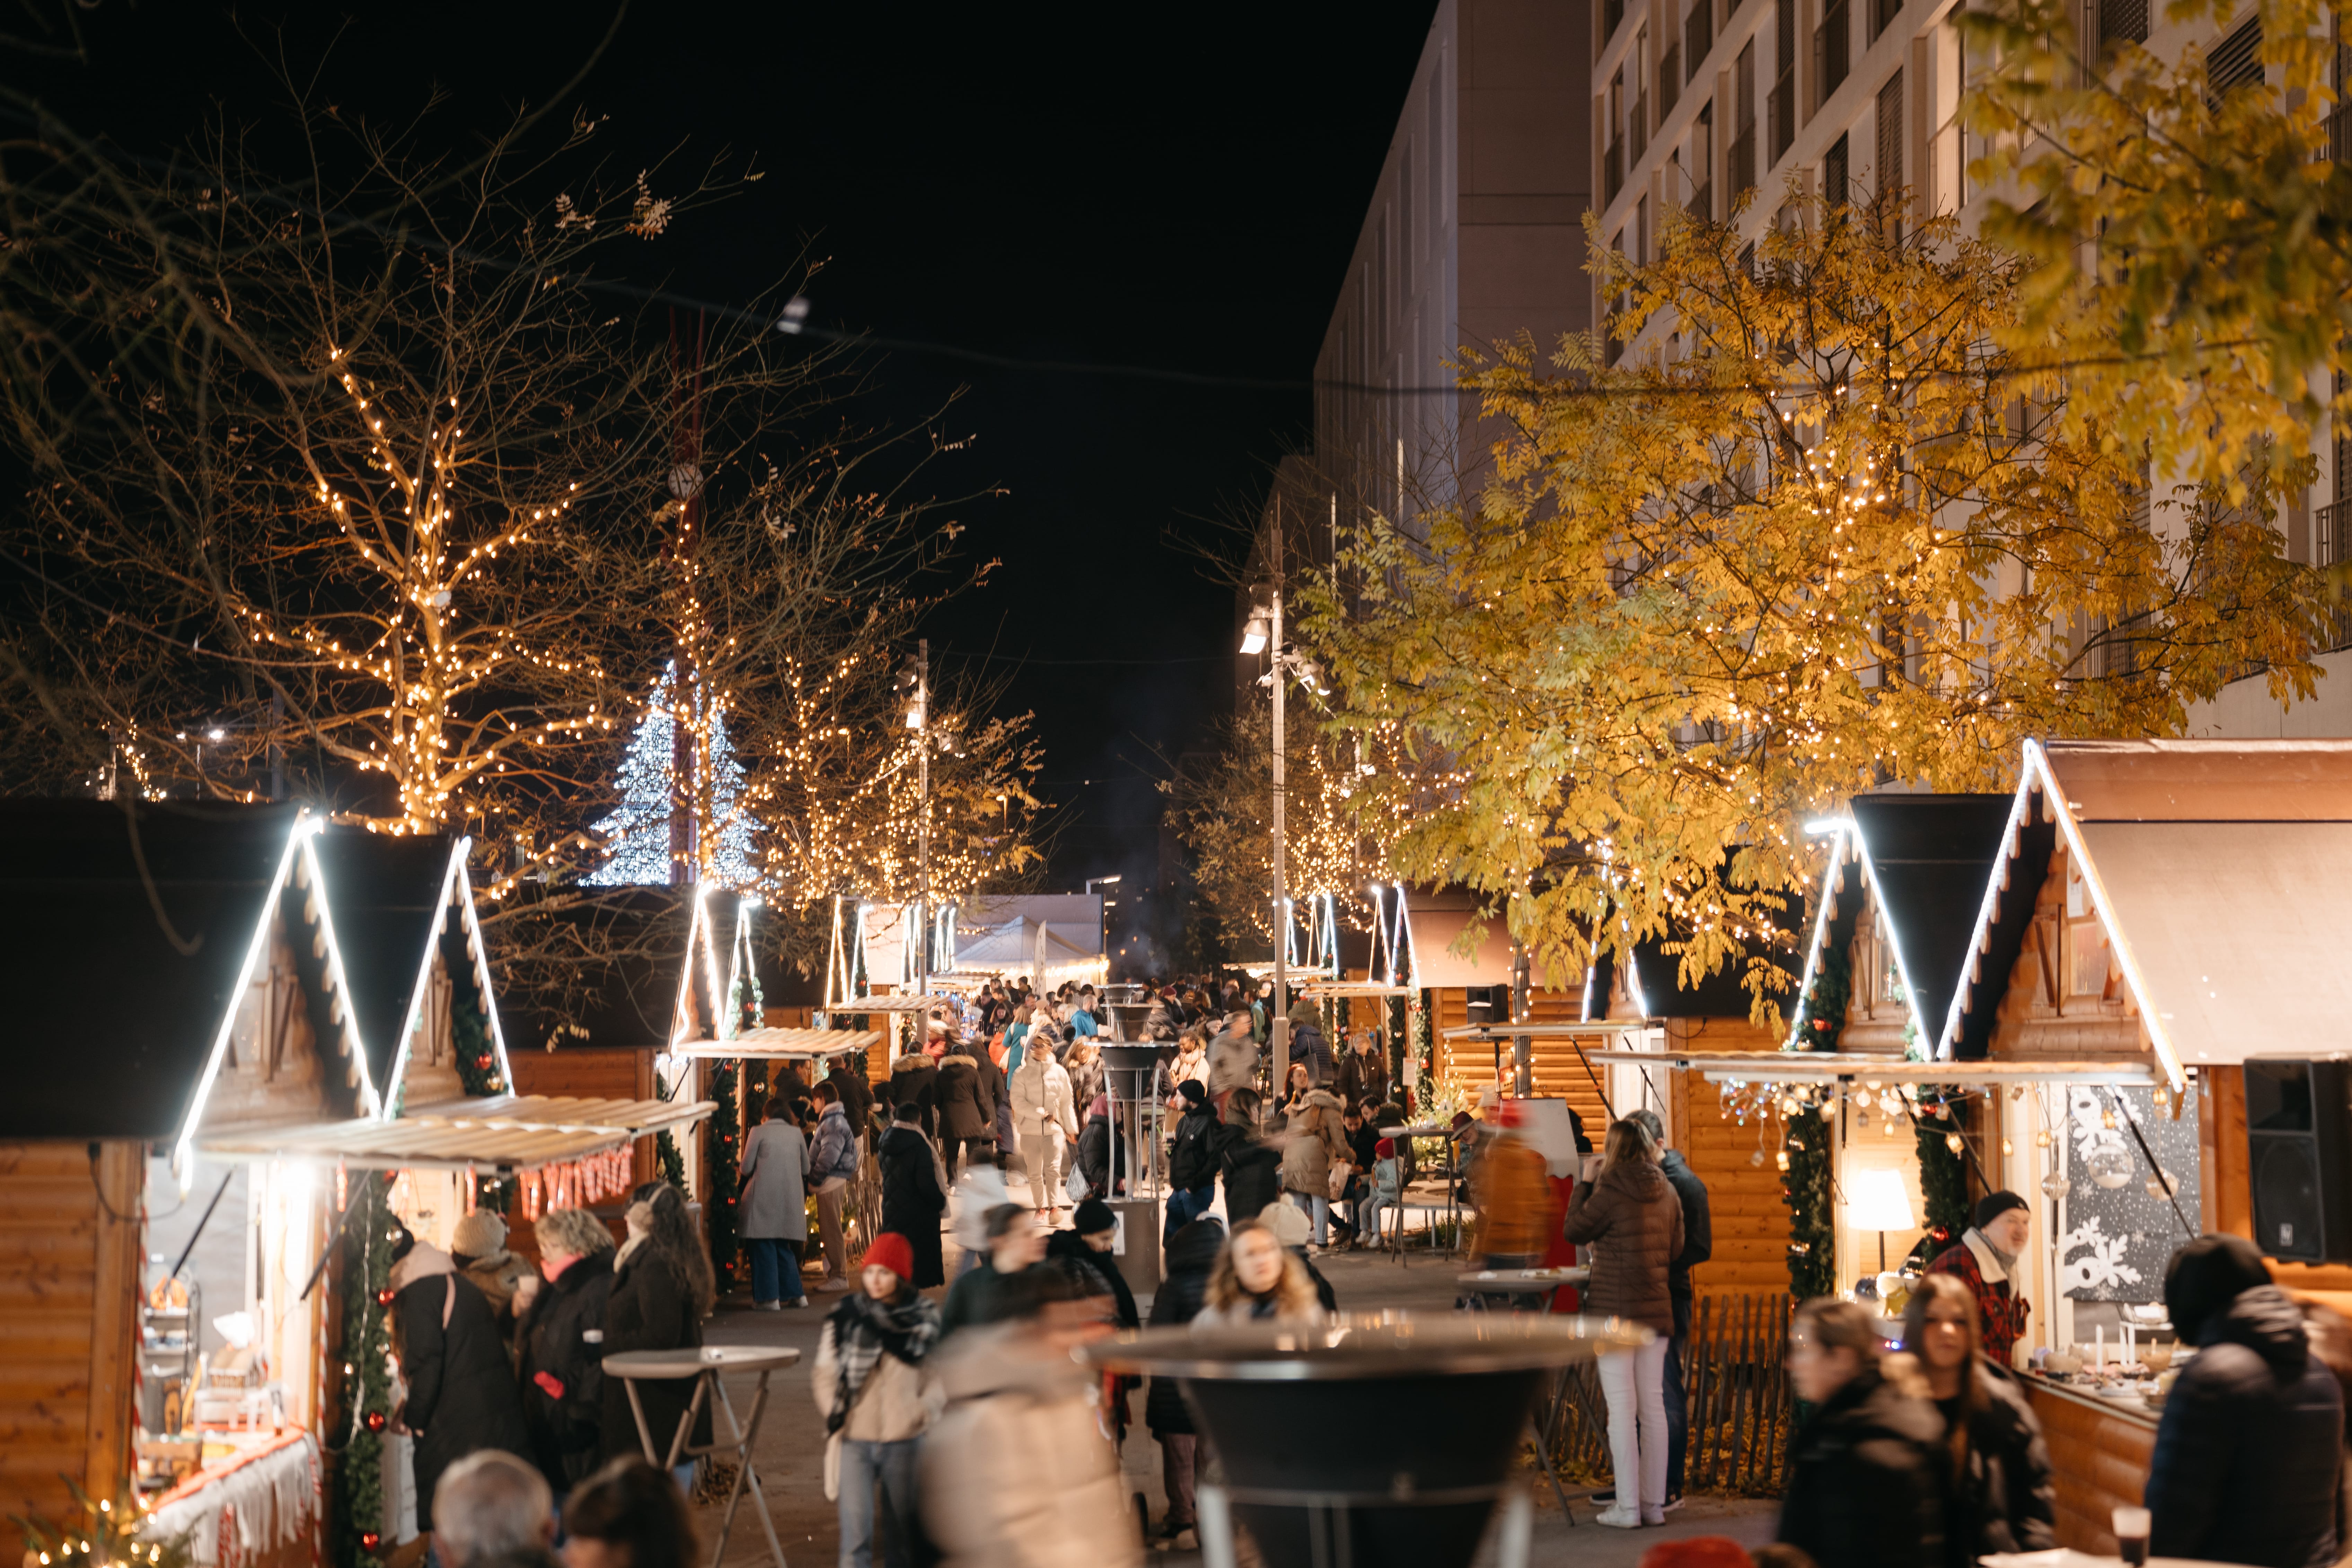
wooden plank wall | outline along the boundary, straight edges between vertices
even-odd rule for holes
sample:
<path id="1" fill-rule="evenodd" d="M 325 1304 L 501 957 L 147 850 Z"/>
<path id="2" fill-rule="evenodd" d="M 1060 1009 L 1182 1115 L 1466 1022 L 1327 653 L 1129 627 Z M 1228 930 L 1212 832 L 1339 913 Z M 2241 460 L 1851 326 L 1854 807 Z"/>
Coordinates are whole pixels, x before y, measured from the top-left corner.
<path id="1" fill-rule="evenodd" d="M 2037 1386 L 2029 1388 L 2030 1402 L 2042 1426 L 2053 1463 L 2054 1532 L 2059 1546 L 2112 1560 L 2118 1547 L 2111 1527 L 2114 1506 L 2140 1504 L 2152 1454 L 2155 1427 L 2147 1421 L 2093 1408 L 2087 1398 L 2071 1398 Z"/>
<path id="2" fill-rule="evenodd" d="M 9 1194 L 5 1228 L 0 1228 L 0 1514 L 37 1514 L 59 1524 L 75 1522 L 68 1476 L 98 1496 L 112 1495 L 128 1475 L 135 1368 L 133 1343 L 139 1269 L 139 1212 L 144 1164 L 134 1143 L 103 1143 L 94 1163 L 84 1142 L 0 1142 L 0 1184 Z M 0 1551 L 20 1553 L 25 1543 L 15 1525 L 0 1525 Z"/>
<path id="3" fill-rule="evenodd" d="M 1708 1189 L 1713 1238 L 1712 1260 L 1693 1270 L 1696 1293 L 1770 1294 L 1788 1291 L 1788 1214 L 1780 1196 L 1780 1174 L 1773 1156 L 1780 1146 L 1780 1124 L 1768 1121 L 1760 1130 L 1754 1116 L 1744 1128 L 1722 1112 L 1719 1088 L 1685 1070 L 1674 1070 L 1671 1091 L 1677 1142 L 1690 1165 Z M 1743 1019 L 1673 1020 L 1670 1028 L 1675 1048 L 1722 1052 L 1773 1050 L 1780 1044 L 1777 1033 L 1760 1029 Z M 1765 1158 L 1760 1165 L 1752 1159 L 1760 1147 Z"/>
<path id="4" fill-rule="evenodd" d="M 1601 1094 L 1569 1039 L 1538 1037 L 1531 1041 L 1531 1078 L 1537 1097 L 1566 1099 L 1582 1121 L 1587 1134 L 1598 1149 L 1608 1121 Z M 1478 1088 L 1496 1080 L 1495 1047 L 1481 1041 L 1444 1041 L 1442 1031 L 1467 1024 L 1466 991 L 1460 987 L 1433 990 L 1432 1024 L 1434 1068 L 1441 1081 L 1459 1086 L 1474 1095 Z M 1576 1022 L 1581 1015 L 1581 994 L 1538 991 L 1532 994 L 1533 1021 L 1544 1023 Z M 1606 1075 L 1596 1063 L 1593 1072 L 1606 1081 Z M 1506 1045 L 1503 1058 L 1507 1067 L 1511 1057 Z"/>

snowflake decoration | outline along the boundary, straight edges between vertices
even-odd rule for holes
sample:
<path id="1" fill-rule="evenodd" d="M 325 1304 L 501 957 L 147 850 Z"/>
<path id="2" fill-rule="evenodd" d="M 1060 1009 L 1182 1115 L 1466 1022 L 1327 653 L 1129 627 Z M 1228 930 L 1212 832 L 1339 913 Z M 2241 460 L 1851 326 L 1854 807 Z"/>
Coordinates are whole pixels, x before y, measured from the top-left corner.
<path id="1" fill-rule="evenodd" d="M 2068 1292 L 2141 1283 L 2142 1272 L 2123 1261 L 2130 1237 L 2105 1236 L 2098 1216 L 2089 1216 L 2064 1237 L 2061 1244 L 2061 1289 Z M 2077 1257 L 2076 1248 L 2089 1249 Z"/>

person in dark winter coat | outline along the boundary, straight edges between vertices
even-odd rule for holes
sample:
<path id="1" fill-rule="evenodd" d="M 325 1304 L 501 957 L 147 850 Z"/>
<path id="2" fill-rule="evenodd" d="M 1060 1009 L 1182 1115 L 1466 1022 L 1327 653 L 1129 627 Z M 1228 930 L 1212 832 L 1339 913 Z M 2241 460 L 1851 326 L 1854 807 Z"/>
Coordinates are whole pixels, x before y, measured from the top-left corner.
<path id="1" fill-rule="evenodd" d="M 1350 1047 L 1339 1063 L 1332 1089 L 1348 1110 L 1358 1110 L 1367 1104 L 1378 1105 L 1387 1099 L 1389 1081 L 1388 1068 L 1378 1047 L 1377 1036 L 1368 1028 L 1358 1033 L 1350 1043 Z"/>
<path id="2" fill-rule="evenodd" d="M 1111 1253 L 1117 1232 L 1117 1221 L 1108 1205 L 1091 1197 L 1076 1206 L 1072 1229 L 1055 1231 L 1048 1238 L 1045 1253 L 1047 1260 L 1059 1260 L 1081 1271 L 1089 1294 L 1108 1294 L 1114 1301 L 1117 1321 L 1121 1328 L 1140 1328 L 1141 1321 L 1130 1289 Z"/>
<path id="3" fill-rule="evenodd" d="M 403 1226 L 394 1243 L 392 1279 L 394 1342 L 407 1391 L 402 1419 L 413 1436 L 419 1529 L 431 1528 L 431 1498 L 441 1474 L 457 1460 L 482 1449 L 520 1450 L 529 1440 L 520 1393 L 516 1389 L 496 1313 L 479 1289 L 457 1271 L 448 1253 L 414 1240 Z"/>
<path id="4" fill-rule="evenodd" d="M 1179 1084 L 1178 1097 L 1185 1108 L 1171 1138 L 1167 1168 L 1171 1189 L 1163 1230 L 1163 1243 L 1171 1239 L 1186 1224 L 1208 1211 L 1216 1194 L 1218 1121 L 1201 1081 L 1188 1079 Z"/>
<path id="5" fill-rule="evenodd" d="M 1694 1307 L 1691 1268 L 1708 1260 L 1712 1253 L 1711 1218 L 1707 1190 L 1678 1151 L 1666 1146 L 1662 1121 L 1654 1111 L 1644 1109 L 1631 1112 L 1631 1119 L 1640 1121 L 1661 1149 L 1660 1168 L 1682 1205 L 1685 1244 L 1668 1268 L 1668 1285 L 1674 1325 L 1665 1357 L 1664 1390 L 1668 1431 L 1667 1496 L 1670 1500 L 1680 1497 L 1684 1489 L 1687 1441 L 1687 1407 L 1685 1366 Z"/>
<path id="6" fill-rule="evenodd" d="M 1946 1427 L 1946 1543 L 1949 1568 L 1969 1568 L 1982 1553 L 2039 1552 L 2055 1546 L 2053 1467 L 2038 1419 L 2012 1374 L 1985 1359 L 1979 1351 L 1978 1303 L 1963 1282 L 1949 1275 L 1928 1275 L 1920 1280 L 1906 1310 L 1904 1350 L 1917 1360 Z"/>
<path id="7" fill-rule="evenodd" d="M 964 1329 L 986 1327 L 1024 1312 L 1034 1299 L 1018 1281 L 1045 1255 L 1045 1233 L 1035 1227 L 1031 1212 L 1017 1204 L 1000 1204 L 982 1216 L 988 1255 L 978 1266 L 962 1272 L 949 1293 L 941 1318 L 941 1336 Z"/>
<path id="8" fill-rule="evenodd" d="M 1658 1165 L 1656 1146 L 1641 1122 L 1626 1120 L 1612 1123 L 1605 1138 L 1602 1169 L 1595 1180 L 1576 1186 L 1562 1226 L 1566 1241 L 1592 1247 L 1591 1275 L 1581 1300 L 1584 1312 L 1628 1319 L 1654 1331 L 1659 1338 L 1637 1350 L 1602 1352 L 1597 1369 L 1608 1410 L 1617 1500 L 1597 1517 L 1601 1524 L 1624 1529 L 1664 1522 L 1669 1438 L 1664 1396 L 1664 1363 L 1674 1322 L 1668 1274 L 1685 1242 L 1681 1203 Z"/>
<path id="9" fill-rule="evenodd" d="M 1145 1421 L 1160 1447 L 1168 1511 L 1158 1534 L 1173 1544 L 1185 1531 L 1195 1529 L 1194 1485 L 1197 1467 L 1197 1435 L 1176 1379 L 1156 1374 L 1150 1380 L 1145 1405 Z M 1203 1306 L 1209 1278 L 1225 1244 L 1225 1228 L 1212 1215 L 1188 1221 L 1167 1244 L 1163 1255 L 1168 1275 L 1156 1293 L 1147 1326 L 1156 1328 L 1189 1324 Z"/>
<path id="10" fill-rule="evenodd" d="M 942 1057 L 936 1070 L 935 1088 L 940 1121 L 940 1144 L 951 1180 L 967 1161 L 991 1159 L 994 1152 L 996 1102 L 975 1058 L 960 1048 Z"/>
<path id="11" fill-rule="evenodd" d="M 1223 1182 L 1227 1215 L 1254 1218 L 1268 1205 L 1279 1200 L 1281 1183 L 1281 1152 L 1259 1136 L 1256 1126 L 1261 1103 L 1255 1090 L 1237 1088 L 1228 1099 L 1217 1150 L 1219 1171 Z"/>
<path id="12" fill-rule="evenodd" d="M 625 1215 L 631 1239 L 618 1251 L 605 1311 L 604 1353 L 698 1348 L 703 1342 L 700 1323 L 714 1304 L 715 1282 L 700 1239 L 690 1224 L 682 1193 L 664 1181 L 640 1185 Z M 691 1379 L 643 1382 L 637 1388 L 646 1429 L 657 1452 L 667 1455 L 696 1388 Z M 603 1455 L 605 1459 L 645 1453 L 625 1382 L 614 1377 L 605 1381 L 603 1397 Z M 711 1442 L 711 1412 L 706 1401 L 688 1441 L 697 1445 Z"/>
<path id="13" fill-rule="evenodd" d="M 2336 1503 L 2344 1426 L 2343 1394 L 2333 1373 L 2310 1351 L 2307 1334 L 2295 1302 L 2273 1284 L 2258 1249 L 2240 1237 L 2207 1235 L 2185 1246 L 2169 1260 L 2165 1279 L 2165 1304 L 2180 1340 L 2200 1347 L 2165 1400 L 2145 1492 L 2152 1518 L 2149 1554 L 2254 1564 L 2266 1568 L 2315 1568 L 2336 1560 Z"/>
<path id="14" fill-rule="evenodd" d="M 1086 1183 L 1089 1198 L 1105 1198 L 1112 1194 L 1114 1142 L 1111 1133 L 1108 1096 L 1097 1092 L 1087 1103 L 1087 1116 L 1076 1143 L 1076 1166 Z"/>
<path id="15" fill-rule="evenodd" d="M 1333 1076 L 1334 1063 L 1331 1047 L 1322 1028 L 1319 1005 L 1302 996 L 1292 1007 L 1289 1014 L 1288 1056 L 1291 1062 L 1304 1064 L 1307 1068 L 1310 1088 L 1328 1083 Z"/>
<path id="16" fill-rule="evenodd" d="M 907 1237 L 914 1249 L 913 1284 L 918 1290 L 945 1283 L 940 1217 L 948 1204 L 932 1146 L 919 1128 L 919 1104 L 912 1100 L 893 1104 L 893 1124 L 877 1144 L 877 1161 L 880 1166 L 883 1229 Z"/>
<path id="17" fill-rule="evenodd" d="M 833 1085 L 848 1118 L 853 1132 L 866 1137 L 875 1103 L 874 1092 L 864 1073 L 855 1068 L 853 1058 L 837 1058 L 823 1081 Z"/>
<path id="18" fill-rule="evenodd" d="M 915 1126 L 927 1137 L 935 1133 L 938 1077 L 936 1059 L 920 1048 L 908 1051 L 894 1059 L 884 1095 L 895 1112 L 900 1105 L 911 1105 L 916 1109 Z"/>
<path id="19" fill-rule="evenodd" d="M 546 1283 L 529 1296 L 517 1329 L 517 1353 L 528 1440 L 520 1453 L 533 1460 L 559 1499 L 595 1468 L 602 1447 L 604 1331 L 613 1279 L 614 1250 L 611 1236 L 602 1221 L 583 1209 L 551 1209 L 536 1222 L 535 1233 Z"/>
<path id="20" fill-rule="evenodd" d="M 1882 1357 L 1878 1321 L 1861 1305 L 1822 1298 L 1801 1306 L 1790 1331 L 1788 1368 L 1796 1397 L 1816 1406 L 1793 1441 L 1776 1539 L 1806 1553 L 1819 1568 L 1945 1568 L 1940 1450 L 1943 1425 L 1909 1356 Z"/>

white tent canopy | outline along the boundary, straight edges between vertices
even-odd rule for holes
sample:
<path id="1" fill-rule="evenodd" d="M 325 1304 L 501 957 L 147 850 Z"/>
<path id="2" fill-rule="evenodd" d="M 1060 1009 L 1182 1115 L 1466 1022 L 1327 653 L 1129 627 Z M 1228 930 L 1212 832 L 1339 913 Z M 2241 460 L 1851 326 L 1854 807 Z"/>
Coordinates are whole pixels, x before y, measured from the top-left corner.
<path id="1" fill-rule="evenodd" d="M 1098 951 L 1092 952 L 1064 937 L 1054 926 L 1020 916 L 973 939 L 959 941 L 958 965 L 964 971 L 990 971 L 1007 975 L 1029 975 L 1034 984 L 1050 987 L 1069 980 L 1100 982 L 1107 973 L 1107 960 Z"/>

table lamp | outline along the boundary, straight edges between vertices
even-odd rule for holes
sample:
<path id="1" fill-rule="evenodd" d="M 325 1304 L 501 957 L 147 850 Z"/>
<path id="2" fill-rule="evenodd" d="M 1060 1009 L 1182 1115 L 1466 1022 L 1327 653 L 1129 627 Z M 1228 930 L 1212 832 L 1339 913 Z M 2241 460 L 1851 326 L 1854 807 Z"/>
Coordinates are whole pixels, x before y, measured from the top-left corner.
<path id="1" fill-rule="evenodd" d="M 1885 1270 L 1885 1234 L 1891 1230 L 1908 1230 L 1917 1227 L 1902 1172 L 1889 1168 L 1854 1172 L 1846 1178 L 1846 1222 L 1853 1229 L 1877 1231 L 1879 1238 L 1879 1269 Z"/>

